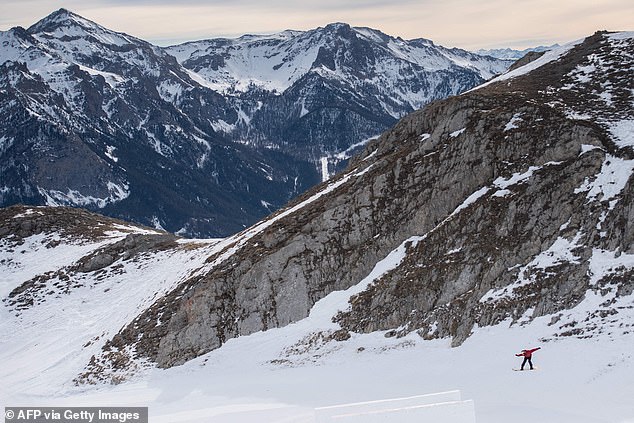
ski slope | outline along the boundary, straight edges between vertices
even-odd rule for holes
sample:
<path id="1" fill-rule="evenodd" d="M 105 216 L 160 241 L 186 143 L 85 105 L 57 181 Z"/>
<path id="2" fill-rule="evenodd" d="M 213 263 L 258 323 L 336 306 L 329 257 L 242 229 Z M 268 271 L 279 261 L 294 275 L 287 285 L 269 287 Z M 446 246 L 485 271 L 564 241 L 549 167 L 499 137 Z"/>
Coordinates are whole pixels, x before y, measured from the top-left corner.
<path id="1" fill-rule="evenodd" d="M 549 326 L 551 316 L 502 323 L 493 327 L 480 328 L 459 348 L 450 348 L 450 339 L 425 341 L 415 333 L 399 339 L 386 337 L 384 332 L 353 334 L 347 342 L 325 341 L 338 327 L 329 318 L 345 305 L 348 298 L 401 262 L 404 253 L 401 246 L 385 258 L 358 286 L 331 294 L 316 304 L 308 318 L 286 327 L 229 340 L 223 347 L 173 369 L 163 370 L 150 367 L 139 370 L 131 380 L 118 385 L 75 385 L 71 382 L 97 348 L 82 344 L 105 331 L 104 341 L 124 322 L 148 304 L 148 300 L 172 285 L 167 280 L 177 280 L 195 270 L 219 245 L 198 241 L 186 241 L 187 248 L 157 256 L 155 260 L 128 264 L 126 271 L 107 282 L 109 291 L 85 287 L 13 319 L 3 304 L 0 349 L 1 370 L 0 405 L 9 406 L 25 404 L 41 406 L 148 406 L 152 423 L 197 422 L 315 422 L 315 408 L 351 403 L 458 390 L 475 404 L 476 422 L 550 422 L 565 423 L 634 422 L 634 367 L 632 363 L 633 331 L 625 331 L 618 337 L 607 332 L 595 334 L 592 338 L 557 337 L 555 326 Z M 522 360 L 513 355 L 522 349 L 541 345 L 533 360 L 539 371 L 514 372 Z M 59 262 L 65 264 L 86 251 L 61 246 Z M 595 303 L 590 297 L 569 314 L 583 316 L 595 308 Z M 151 271 L 157 284 L 138 284 L 139 271 Z M 623 324 L 632 327 L 634 312 L 621 313 Z M 49 260 L 53 251 L 46 249 Z"/>
<path id="2" fill-rule="evenodd" d="M 381 333 L 355 336 L 344 345 L 331 346 L 317 353 L 280 358 L 280 352 L 300 335 L 296 327 L 270 331 L 230 341 L 220 349 L 183 366 L 167 370 L 153 370 L 134 382 L 113 386 L 54 390 L 58 381 L 50 380 L 51 394 L 35 395 L 14 391 L 15 386 L 3 385 L 2 404 L 30 404 L 64 406 L 132 405 L 148 406 L 152 422 L 314 422 L 314 408 L 345 403 L 460 389 L 464 397 L 474 399 L 477 422 L 555 422 L 559 423 L 610 422 L 626 423 L 634 421 L 634 389 L 631 383 L 634 373 L 631 362 L 632 335 L 612 340 L 568 340 L 544 344 L 533 360 L 540 370 L 532 372 L 512 372 L 520 364 L 514 354 L 521 348 L 534 345 L 548 323 L 543 320 L 531 326 L 509 328 L 504 325 L 480 330 L 461 347 L 450 349 L 447 341 L 423 341 L 417 336 L 387 340 Z"/>

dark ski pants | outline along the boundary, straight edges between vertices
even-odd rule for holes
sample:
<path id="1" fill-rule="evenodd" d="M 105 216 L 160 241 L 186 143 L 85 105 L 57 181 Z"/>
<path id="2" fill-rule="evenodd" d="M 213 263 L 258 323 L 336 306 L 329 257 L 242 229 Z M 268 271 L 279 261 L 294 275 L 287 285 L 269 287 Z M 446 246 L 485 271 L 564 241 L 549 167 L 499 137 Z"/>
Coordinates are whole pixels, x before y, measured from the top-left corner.
<path id="1" fill-rule="evenodd" d="M 524 367 L 527 362 L 529 363 L 531 371 L 532 369 L 533 371 L 533 365 L 531 359 L 531 357 L 525 357 L 521 367 L 521 370 L 524 370 Z"/>

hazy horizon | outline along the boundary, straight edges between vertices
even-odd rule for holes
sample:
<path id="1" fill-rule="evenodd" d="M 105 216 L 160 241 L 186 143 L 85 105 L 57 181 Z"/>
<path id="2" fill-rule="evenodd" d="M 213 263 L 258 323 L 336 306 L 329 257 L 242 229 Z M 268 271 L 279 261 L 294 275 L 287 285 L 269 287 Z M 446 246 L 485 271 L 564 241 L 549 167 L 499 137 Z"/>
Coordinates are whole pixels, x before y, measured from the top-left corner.
<path id="1" fill-rule="evenodd" d="M 311 0 L 296 4 L 283 0 L 270 0 L 265 6 L 255 0 L 217 0 L 210 2 L 199 0 L 188 0 L 184 2 L 137 0 L 70 0 L 63 2 L 44 0 L 5 0 L 0 7 L 0 31 L 16 26 L 28 27 L 59 8 L 63 7 L 113 30 L 123 32 L 163 46 L 208 38 L 237 37 L 246 34 L 266 34 L 288 30 L 309 30 L 335 22 L 344 22 L 354 26 L 370 27 L 405 39 L 426 38 L 444 46 L 465 48 L 470 50 L 508 47 L 518 49 L 566 42 L 585 37 L 599 30 L 627 30 L 634 12 L 634 3 L 630 0 L 603 0 L 600 5 L 594 0 L 562 0 L 556 3 L 549 0 L 392 0 Z"/>

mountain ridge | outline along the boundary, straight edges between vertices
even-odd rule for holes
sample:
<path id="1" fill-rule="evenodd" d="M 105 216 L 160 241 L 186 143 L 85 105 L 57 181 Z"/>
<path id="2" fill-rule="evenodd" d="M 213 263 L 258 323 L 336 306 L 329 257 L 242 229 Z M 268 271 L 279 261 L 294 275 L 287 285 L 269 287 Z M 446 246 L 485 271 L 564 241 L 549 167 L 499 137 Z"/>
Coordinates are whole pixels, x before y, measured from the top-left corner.
<path id="1" fill-rule="evenodd" d="M 476 54 L 494 57 L 499 59 L 506 60 L 511 60 L 515 61 L 520 59 L 528 54 L 533 52 L 538 53 L 542 53 L 549 50 L 560 47 L 559 43 L 547 46 L 541 45 L 536 47 L 532 47 L 520 50 L 509 48 L 480 49 L 474 51 Z"/>

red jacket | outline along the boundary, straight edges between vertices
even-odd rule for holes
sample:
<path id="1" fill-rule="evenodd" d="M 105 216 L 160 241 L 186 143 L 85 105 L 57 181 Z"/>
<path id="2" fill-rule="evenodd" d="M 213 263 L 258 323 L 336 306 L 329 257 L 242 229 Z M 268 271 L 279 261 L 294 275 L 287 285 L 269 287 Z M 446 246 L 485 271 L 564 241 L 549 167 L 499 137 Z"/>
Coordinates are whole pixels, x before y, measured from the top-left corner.
<path id="1" fill-rule="evenodd" d="M 518 354 L 515 355 L 517 356 L 522 356 L 527 358 L 531 358 L 533 352 L 534 352 L 540 349 L 542 347 L 538 347 L 538 348 L 526 350 L 522 350 L 522 352 Z"/>

